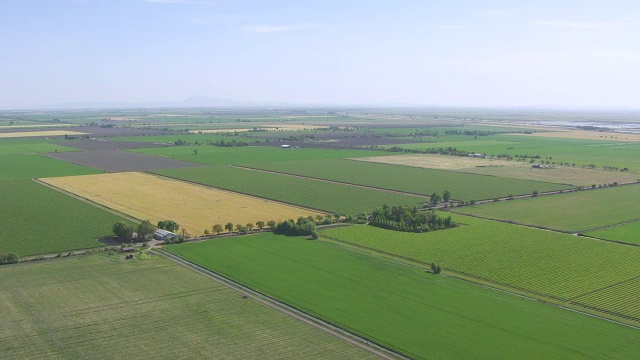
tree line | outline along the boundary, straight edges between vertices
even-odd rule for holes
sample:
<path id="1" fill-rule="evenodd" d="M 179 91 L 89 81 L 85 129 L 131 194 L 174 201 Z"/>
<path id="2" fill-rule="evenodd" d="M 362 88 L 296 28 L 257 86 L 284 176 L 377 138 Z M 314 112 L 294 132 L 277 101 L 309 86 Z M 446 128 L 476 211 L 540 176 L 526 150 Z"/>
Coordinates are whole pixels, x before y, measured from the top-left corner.
<path id="1" fill-rule="evenodd" d="M 377 209 L 372 212 L 369 223 L 370 225 L 396 231 L 413 232 L 418 233 L 441 230 L 458 226 L 452 220 L 451 216 L 443 217 L 436 214 L 433 210 L 423 211 L 419 211 L 417 207 L 410 207 L 405 205 L 388 207 L 390 206 L 384 204 L 382 209 Z"/>

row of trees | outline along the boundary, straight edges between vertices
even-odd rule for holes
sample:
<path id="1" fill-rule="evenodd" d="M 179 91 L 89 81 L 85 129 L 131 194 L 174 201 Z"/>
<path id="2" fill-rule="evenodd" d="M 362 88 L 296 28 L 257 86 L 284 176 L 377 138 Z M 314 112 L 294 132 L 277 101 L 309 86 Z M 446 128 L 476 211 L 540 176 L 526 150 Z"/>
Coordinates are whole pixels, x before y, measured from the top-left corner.
<path id="1" fill-rule="evenodd" d="M 435 206 L 439 204 L 441 201 L 448 202 L 451 200 L 451 194 L 449 190 L 445 190 L 443 194 L 442 195 L 435 193 L 433 193 L 430 197 L 430 203 Z"/>
<path id="2" fill-rule="evenodd" d="M 276 221 L 272 220 L 266 222 L 262 221 L 255 222 L 255 228 L 261 230 L 267 227 L 273 230 L 279 227 L 284 226 L 285 229 L 292 223 L 296 225 L 312 223 L 314 227 L 317 225 L 323 225 L 332 224 L 336 221 L 330 216 L 318 215 L 314 217 L 311 216 L 299 218 L 297 222 L 292 219 L 285 221 L 290 223 L 288 224 L 282 225 L 285 222 L 277 223 Z M 207 235 L 211 233 L 219 234 L 226 230 L 226 231 L 230 233 L 235 231 L 241 233 L 246 233 L 251 232 L 254 228 L 254 224 L 250 223 L 245 225 L 239 224 L 234 224 L 230 222 L 224 225 L 220 224 L 216 224 L 212 226 L 211 230 L 205 228 L 204 234 Z M 299 235 L 311 235 L 309 232 L 309 234 L 305 233 Z"/>
<path id="3" fill-rule="evenodd" d="M 284 221 L 275 225 L 272 230 L 275 234 L 279 234 L 293 236 L 299 236 L 310 235 L 312 239 L 317 239 L 319 236 L 315 222 L 311 219 L 303 217 L 300 217 L 295 223 L 292 219 Z"/>
<path id="4" fill-rule="evenodd" d="M 433 210 L 425 211 L 419 211 L 417 207 L 401 206 L 395 206 L 391 207 L 384 205 L 382 209 L 377 209 L 372 212 L 369 224 L 375 226 L 397 231 L 414 232 L 418 233 L 438 230 L 456 227 L 457 225 L 452 220 L 450 216 L 446 217 L 442 217 L 436 214 Z"/>
<path id="5" fill-rule="evenodd" d="M 119 240 L 123 242 L 127 242 L 133 239 L 134 231 L 136 234 L 136 242 L 145 241 L 152 237 L 156 229 L 156 227 L 148 220 L 144 220 L 135 228 L 131 225 L 127 223 L 121 221 L 114 224 L 112 230 Z"/>

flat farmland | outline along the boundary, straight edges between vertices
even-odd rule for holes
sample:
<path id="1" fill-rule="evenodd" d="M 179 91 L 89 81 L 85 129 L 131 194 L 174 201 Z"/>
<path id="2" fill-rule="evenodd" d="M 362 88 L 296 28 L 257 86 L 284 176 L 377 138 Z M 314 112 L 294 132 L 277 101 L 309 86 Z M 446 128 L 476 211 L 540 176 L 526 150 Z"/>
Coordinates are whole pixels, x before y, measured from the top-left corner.
<path id="1" fill-rule="evenodd" d="M 13 144 L 0 141 L 0 155 L 13 155 L 17 154 L 28 155 L 40 153 L 73 151 L 76 151 L 76 149 L 66 147 L 51 143 L 25 143 L 21 144 L 19 143 Z"/>
<path id="2" fill-rule="evenodd" d="M 133 150 L 137 153 L 141 153 L 152 155 L 169 157 L 186 161 L 204 163 L 214 165 L 224 165 L 228 164 L 237 165 L 252 163 L 265 163 L 285 161 L 304 161 L 320 159 L 333 159 L 354 157 L 383 155 L 388 153 L 379 151 L 357 150 L 327 149 L 313 149 L 309 148 L 301 149 L 283 149 L 279 147 L 259 147 L 255 146 L 243 147 L 233 147 L 233 148 L 209 146 L 181 146 L 179 147 L 156 148 L 150 149 L 141 149 Z M 198 153 L 194 154 L 196 148 Z"/>
<path id="3" fill-rule="evenodd" d="M 0 138 L 9 138 L 32 137 L 63 137 L 66 135 L 74 136 L 81 135 L 85 135 L 88 133 L 82 132 L 62 130 L 46 130 L 44 131 L 20 131 L 12 132 L 4 131 L 0 132 Z"/>
<path id="4" fill-rule="evenodd" d="M 115 150 L 97 150 L 95 151 L 85 151 L 49 154 L 47 156 L 72 163 L 100 169 L 111 172 L 144 171 L 171 168 L 181 168 L 202 166 L 196 163 L 160 157 Z"/>
<path id="5" fill-rule="evenodd" d="M 622 183 L 635 182 L 640 178 L 640 174 L 636 173 L 615 171 L 607 171 L 595 169 L 587 169 L 579 167 L 559 166 L 551 168 L 533 168 L 529 162 L 484 159 L 480 158 L 430 154 L 411 154 L 409 155 L 399 155 L 353 158 L 355 160 L 432 169 L 447 170 L 509 178 L 566 184 L 570 184 L 578 186 L 589 186 L 593 184 L 610 184 L 614 182 Z"/>
<path id="6" fill-rule="evenodd" d="M 485 288 L 449 277 L 429 275 L 420 269 L 323 241 L 311 241 L 266 233 L 236 238 L 167 246 L 169 251 L 311 314 L 414 358 L 436 358 L 453 359 L 476 358 L 521 358 L 524 354 L 531 358 L 627 358 L 636 355 L 638 330 L 633 329 Z"/>
<path id="7" fill-rule="evenodd" d="M 621 241 L 625 242 L 634 243 L 640 245 L 640 221 L 635 221 L 637 222 L 633 222 L 621 225 L 610 227 L 604 229 L 588 232 L 587 231 L 586 235 L 595 237 L 603 239 Z"/>
<path id="8" fill-rule="evenodd" d="M 582 139 L 590 140 L 609 141 L 634 142 L 640 142 L 640 134 L 623 133 L 594 131 L 576 130 L 567 130 L 563 131 L 537 132 L 527 136 L 536 136 L 552 138 L 559 138 Z"/>
<path id="9" fill-rule="evenodd" d="M 149 220 L 154 224 L 161 220 L 171 219 L 177 222 L 191 235 L 202 235 L 205 229 L 211 229 L 212 225 L 232 223 L 244 225 L 261 221 L 295 219 L 301 216 L 314 216 L 321 213 L 314 211 L 254 197 L 143 173 L 114 173 L 112 174 L 40 179 L 42 181 L 107 207 L 141 220 Z"/>
<path id="10" fill-rule="evenodd" d="M 325 229 L 321 231 L 321 235 L 363 247 L 426 264 L 435 262 L 447 270 L 469 275 L 483 280 L 567 302 L 572 299 L 610 286 L 640 276 L 640 248 L 608 242 L 473 218 L 457 216 L 453 219 L 463 225 L 457 228 L 420 234 L 399 232 L 363 225 Z M 599 310 L 615 312 L 616 309 L 605 304 Z M 640 323 L 640 317 L 634 321 Z M 625 316 L 630 314 L 620 313 Z"/>
<path id="11" fill-rule="evenodd" d="M 289 176 L 267 173 L 224 166 L 210 166 L 198 168 L 160 170 L 155 173 L 189 181 L 252 195 L 337 214 L 351 215 L 363 212 L 368 213 L 384 204 L 393 205 L 404 205 L 419 206 L 427 200 L 422 197 L 404 195 L 313 180 L 297 178 Z"/>
<path id="12" fill-rule="evenodd" d="M 448 171 L 382 164 L 350 160 L 334 159 L 321 159 L 323 160 L 279 162 L 246 165 L 256 168 L 311 177 L 401 191 L 418 194 L 429 195 L 435 192 L 441 194 L 446 190 L 451 191 L 453 199 L 466 200 L 474 200 L 489 199 L 508 195 L 531 194 L 534 190 L 543 191 L 557 190 L 569 187 L 565 185 L 471 174 Z"/>
<path id="13" fill-rule="evenodd" d="M 8 155 L 0 156 L 0 180 L 33 178 L 75 175 L 95 174 L 101 171 L 88 167 L 82 166 L 51 158 L 35 154 L 32 155 Z"/>
<path id="14" fill-rule="evenodd" d="M 454 141 L 447 141 L 448 135 L 430 142 L 395 145 L 403 148 L 421 150 L 432 148 L 453 147 L 461 151 L 491 155 L 518 155 L 539 156 L 544 160 L 549 160 L 550 162 L 575 164 L 578 166 L 594 164 L 599 168 L 610 166 L 622 168 L 626 167 L 633 171 L 640 171 L 640 157 L 637 153 L 640 149 L 640 142 L 603 141 L 599 140 L 552 138 L 538 136 L 507 134 L 486 136 L 476 140 L 472 137 L 468 137 Z"/>
<path id="15" fill-rule="evenodd" d="M 58 252 L 103 246 L 97 238 L 112 235 L 112 225 L 118 221 L 124 221 L 121 217 L 27 179 L 0 181 L 0 221 L 0 252 L 13 252 L 23 256 Z"/>
<path id="16" fill-rule="evenodd" d="M 219 283 L 172 262 L 155 256 L 149 259 L 120 260 L 98 255 L 52 261 L 0 267 L 0 316 L 4 319 L 0 325 L 0 358 L 29 359 L 55 358 L 66 359 L 120 359 L 134 357 L 138 359 L 195 359 L 210 358 L 214 353 L 216 359 L 271 359 L 294 358 L 327 359 L 372 359 L 372 355 L 251 299 L 243 299 L 241 294 Z"/>
<path id="17" fill-rule="evenodd" d="M 507 221 L 571 232 L 579 232 L 633 220 L 640 218 L 640 185 L 633 185 L 621 186 L 567 193 L 549 196 L 522 199 L 455 208 L 452 211 L 464 214 L 469 214 L 498 220 Z"/>

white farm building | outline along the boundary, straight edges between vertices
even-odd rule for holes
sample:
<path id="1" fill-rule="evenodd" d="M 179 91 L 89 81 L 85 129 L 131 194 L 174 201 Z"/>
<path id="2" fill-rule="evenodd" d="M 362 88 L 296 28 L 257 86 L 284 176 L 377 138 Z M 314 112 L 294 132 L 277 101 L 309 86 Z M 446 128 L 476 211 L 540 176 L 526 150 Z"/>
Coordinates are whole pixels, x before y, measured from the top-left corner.
<path id="1" fill-rule="evenodd" d="M 161 229 L 156 229 L 155 233 L 154 234 L 154 238 L 158 240 L 168 240 L 179 237 L 178 236 L 178 235 L 169 231 Z"/>

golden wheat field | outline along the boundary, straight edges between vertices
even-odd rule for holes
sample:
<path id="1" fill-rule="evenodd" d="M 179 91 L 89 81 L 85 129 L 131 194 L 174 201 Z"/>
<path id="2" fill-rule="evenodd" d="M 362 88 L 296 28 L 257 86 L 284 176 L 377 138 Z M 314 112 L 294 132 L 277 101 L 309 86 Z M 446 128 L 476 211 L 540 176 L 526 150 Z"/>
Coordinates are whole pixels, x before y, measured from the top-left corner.
<path id="1" fill-rule="evenodd" d="M 177 222 L 192 236 L 201 235 L 205 229 L 211 230 L 212 225 L 232 223 L 245 225 L 250 223 L 254 224 L 258 221 L 296 219 L 300 216 L 313 216 L 321 214 L 311 210 L 223 190 L 188 183 L 159 176 L 135 172 L 48 178 L 39 179 L 46 183 L 141 220 L 149 220 L 154 224 L 161 220 L 171 219 Z"/>

